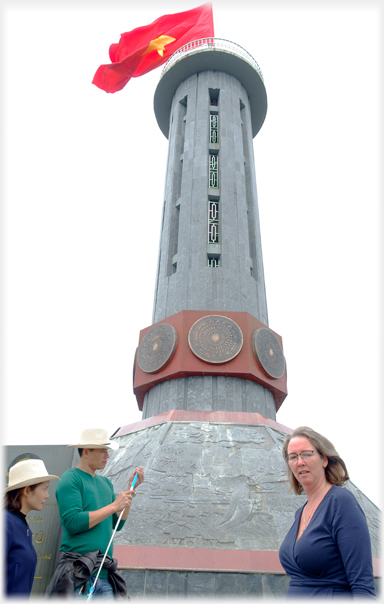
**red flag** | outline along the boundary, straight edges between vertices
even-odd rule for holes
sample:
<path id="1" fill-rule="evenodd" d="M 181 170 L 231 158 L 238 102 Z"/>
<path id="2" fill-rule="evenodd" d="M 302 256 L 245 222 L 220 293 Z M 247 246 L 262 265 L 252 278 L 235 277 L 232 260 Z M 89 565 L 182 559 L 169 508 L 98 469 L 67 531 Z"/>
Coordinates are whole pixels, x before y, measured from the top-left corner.
<path id="1" fill-rule="evenodd" d="M 97 69 L 92 83 L 109 93 L 113 93 L 122 89 L 132 77 L 138 77 L 165 63 L 172 54 L 178 49 L 191 41 L 214 36 L 213 16 L 211 3 L 207 3 L 197 8 L 179 13 L 162 16 L 149 25 L 140 27 L 121 35 L 119 43 L 110 45 L 109 53 L 112 64 L 102 65 Z"/>

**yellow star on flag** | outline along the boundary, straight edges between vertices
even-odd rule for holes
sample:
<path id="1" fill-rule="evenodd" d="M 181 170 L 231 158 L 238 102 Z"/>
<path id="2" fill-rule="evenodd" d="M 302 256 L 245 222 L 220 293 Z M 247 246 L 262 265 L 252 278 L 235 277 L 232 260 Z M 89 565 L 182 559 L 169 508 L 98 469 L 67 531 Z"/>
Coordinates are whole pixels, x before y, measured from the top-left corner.
<path id="1" fill-rule="evenodd" d="M 156 50 L 161 57 L 164 53 L 164 49 L 166 45 L 171 43 L 171 42 L 175 41 L 175 38 L 169 37 L 171 36 L 162 35 L 157 38 L 151 41 L 147 49 L 143 54 L 144 55 L 151 51 Z"/>

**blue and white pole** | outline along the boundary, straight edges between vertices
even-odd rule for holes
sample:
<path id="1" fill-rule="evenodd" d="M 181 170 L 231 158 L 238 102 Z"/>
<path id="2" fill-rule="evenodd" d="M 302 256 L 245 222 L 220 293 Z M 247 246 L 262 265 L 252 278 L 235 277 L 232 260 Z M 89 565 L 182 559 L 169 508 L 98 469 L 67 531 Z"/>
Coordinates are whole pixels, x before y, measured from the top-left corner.
<path id="1" fill-rule="evenodd" d="M 120 521 L 123 514 L 125 510 L 125 507 L 121 512 L 119 516 L 118 520 L 114 529 L 112 535 L 105 552 L 102 562 L 100 566 L 93 585 L 92 586 L 89 592 L 87 599 L 88 602 L 92 599 L 99 575 L 104 563 L 107 553 L 112 542 Z M 132 482 L 131 489 L 133 489 L 136 483 L 138 477 L 138 473 L 136 471 L 134 478 Z"/>

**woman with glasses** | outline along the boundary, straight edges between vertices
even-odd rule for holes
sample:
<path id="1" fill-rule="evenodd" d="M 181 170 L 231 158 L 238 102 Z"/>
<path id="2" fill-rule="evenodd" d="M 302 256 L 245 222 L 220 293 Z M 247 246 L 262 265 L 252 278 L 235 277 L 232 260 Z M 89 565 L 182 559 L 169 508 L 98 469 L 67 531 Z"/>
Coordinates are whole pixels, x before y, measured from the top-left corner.
<path id="1" fill-rule="evenodd" d="M 307 502 L 297 510 L 294 522 L 280 548 L 280 561 L 290 579 L 287 597 L 365 597 L 376 598 L 375 593 L 370 538 L 366 518 L 354 495 L 348 490 L 342 487 L 349 478 L 346 466 L 329 440 L 308 427 L 301 427 L 286 436 L 282 451 L 286 463 L 291 488 L 298 494 L 306 493 Z"/>

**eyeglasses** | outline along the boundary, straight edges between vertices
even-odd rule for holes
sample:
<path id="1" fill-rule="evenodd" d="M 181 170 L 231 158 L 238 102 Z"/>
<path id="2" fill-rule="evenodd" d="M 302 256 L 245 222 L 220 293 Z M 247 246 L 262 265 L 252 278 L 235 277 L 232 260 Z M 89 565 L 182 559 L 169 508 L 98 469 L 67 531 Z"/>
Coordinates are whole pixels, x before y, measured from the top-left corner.
<path id="1" fill-rule="evenodd" d="M 308 451 L 304 451 L 300 454 L 293 453 L 287 455 L 289 462 L 295 463 L 297 462 L 299 457 L 304 461 L 306 461 L 312 458 L 317 451 L 311 450 L 306 450 Z"/>

